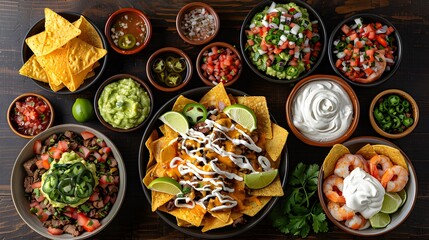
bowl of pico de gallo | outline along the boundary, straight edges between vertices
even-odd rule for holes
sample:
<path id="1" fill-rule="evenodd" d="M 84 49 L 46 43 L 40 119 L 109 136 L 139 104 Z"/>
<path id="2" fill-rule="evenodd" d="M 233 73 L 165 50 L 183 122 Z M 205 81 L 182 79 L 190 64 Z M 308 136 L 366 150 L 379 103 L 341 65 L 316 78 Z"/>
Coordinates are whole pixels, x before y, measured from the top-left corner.
<path id="1" fill-rule="evenodd" d="M 263 79 L 275 83 L 294 83 L 310 75 L 317 67 L 321 62 L 326 50 L 327 36 L 325 26 L 320 16 L 310 5 L 303 1 L 291 0 L 286 2 L 264 1 L 259 4 L 250 11 L 246 17 L 242 25 L 240 35 L 240 45 L 243 57 L 247 64 L 253 72 Z"/>
<path id="2" fill-rule="evenodd" d="M 344 79 L 355 86 L 368 87 L 378 85 L 391 78 L 399 67 L 402 56 L 402 42 L 398 31 L 390 21 L 378 15 L 366 13 L 351 16 L 345 19 L 336 26 L 329 39 L 328 46 L 328 55 L 330 63 L 335 72 Z"/>

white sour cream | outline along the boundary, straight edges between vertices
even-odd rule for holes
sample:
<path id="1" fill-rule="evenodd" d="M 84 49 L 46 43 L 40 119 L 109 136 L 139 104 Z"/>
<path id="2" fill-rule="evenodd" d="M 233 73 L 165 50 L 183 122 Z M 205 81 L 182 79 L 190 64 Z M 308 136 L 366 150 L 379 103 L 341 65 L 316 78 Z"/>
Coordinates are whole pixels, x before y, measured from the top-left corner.
<path id="1" fill-rule="evenodd" d="M 345 197 L 347 206 L 355 211 L 360 213 L 364 218 L 368 219 L 380 211 L 381 209 L 385 193 L 385 190 L 379 181 L 366 172 L 360 168 L 356 168 L 344 179 L 343 188 L 343 196 Z"/>
<path id="2" fill-rule="evenodd" d="M 303 135 L 312 140 L 322 142 L 331 141 L 340 137 L 348 130 L 353 118 L 353 108 L 351 100 L 346 91 L 338 84 L 329 80 L 319 80 L 310 82 L 302 86 L 298 91 L 293 101 L 292 108 L 293 123 L 295 126 Z"/>

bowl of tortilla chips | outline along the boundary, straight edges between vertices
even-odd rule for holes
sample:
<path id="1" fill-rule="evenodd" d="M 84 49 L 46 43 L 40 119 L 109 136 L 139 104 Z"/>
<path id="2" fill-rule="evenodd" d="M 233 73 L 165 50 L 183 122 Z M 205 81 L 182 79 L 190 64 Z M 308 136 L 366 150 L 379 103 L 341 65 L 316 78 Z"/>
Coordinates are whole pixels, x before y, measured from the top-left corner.
<path id="1" fill-rule="evenodd" d="M 48 8 L 45 8 L 45 17 L 37 22 L 28 32 L 23 43 L 22 50 L 22 54 L 23 66 L 20 68 L 19 73 L 32 79 L 35 84 L 43 89 L 60 94 L 70 94 L 80 92 L 86 89 L 97 81 L 103 72 L 107 62 L 107 43 L 103 35 L 94 23 L 89 19 L 80 14 L 67 12 L 57 13 Z"/>
<path id="2" fill-rule="evenodd" d="M 288 163 L 288 152 L 286 147 L 287 131 L 275 123 L 274 119 L 270 116 L 265 98 L 261 96 L 247 96 L 244 92 L 233 89 L 225 89 L 222 83 L 214 87 L 201 87 L 184 92 L 170 100 L 155 113 L 143 136 L 139 153 L 139 173 L 142 180 L 142 187 L 146 197 L 152 208 L 162 219 L 175 229 L 197 238 L 221 239 L 235 236 L 250 229 L 267 216 L 279 197 L 283 195 L 283 189 L 285 185 Z M 252 139 L 258 134 L 258 142 L 263 152 L 259 158 L 268 160 L 267 166 L 278 173 L 274 180 L 266 186 L 259 189 L 249 189 L 245 183 L 243 175 L 250 172 L 231 158 L 223 156 L 214 150 L 223 143 L 230 146 L 225 151 L 232 146 L 232 140 L 220 139 L 221 132 L 233 129 L 239 124 L 231 121 L 223 111 L 224 108 L 237 103 L 245 105 L 255 113 L 257 121 L 257 129 L 253 130 Z M 184 135 L 178 133 L 158 119 L 167 112 L 172 111 L 181 112 L 189 104 L 196 106 L 202 105 L 207 108 L 208 113 L 206 121 L 192 125 Z M 205 136 L 213 136 L 212 141 L 199 144 L 204 160 L 192 154 L 184 154 L 184 144 L 183 139 L 187 139 L 193 131 L 191 128 L 204 131 Z M 182 192 L 176 195 L 169 194 L 148 188 L 154 180 L 167 177 L 181 184 Z M 205 131 L 201 127 L 207 127 L 211 124 L 217 125 L 216 129 L 220 130 L 217 135 L 215 128 Z M 203 175 L 186 173 L 184 169 L 203 173 Z M 232 122 L 229 128 L 223 128 L 223 122 Z M 254 163 L 255 169 L 261 169 L 258 163 Z M 189 201 L 183 202 L 183 197 L 190 197 Z M 234 138 L 232 133 L 228 132 L 229 138 Z M 196 159 L 203 161 L 196 164 Z M 249 156 L 248 160 L 257 158 Z M 249 154 L 257 154 L 244 150 Z M 224 190 L 216 191 L 217 187 Z M 248 161 L 242 158 L 243 163 Z"/>
<path id="3" fill-rule="evenodd" d="M 362 136 L 351 139 L 341 144 L 334 145 L 326 157 L 320 170 L 318 180 L 318 193 L 319 199 L 327 217 L 338 227 L 344 231 L 353 235 L 365 237 L 376 236 L 388 233 L 404 222 L 411 213 L 415 205 L 417 194 L 417 178 L 416 173 L 409 157 L 397 146 L 389 141 L 380 138 L 367 136 Z M 340 162 L 347 157 L 365 163 L 359 167 L 352 163 L 347 170 L 349 175 L 345 177 L 341 185 L 333 184 L 332 191 L 328 193 L 330 188 L 328 187 L 329 178 L 343 178 L 339 176 L 344 173 L 340 170 L 345 162 Z M 385 186 L 385 176 L 391 171 L 387 169 L 394 167 L 403 169 L 405 174 L 401 176 L 395 174 Z M 367 172 L 365 180 L 354 186 L 352 178 L 358 176 L 353 173 L 361 171 Z M 386 198 L 392 199 L 396 199 L 398 205 L 393 210 L 385 207 L 393 204 L 383 204 L 384 201 L 389 202 Z M 345 203 L 338 202 L 340 208 L 336 209 L 337 204 L 334 199 L 340 199 L 344 197 Z M 390 181 L 396 183 L 401 182 L 406 184 L 401 186 L 397 185 L 390 185 Z M 374 183 L 380 182 L 379 188 L 374 184 L 367 184 L 372 178 Z M 360 210 L 356 210 L 354 203 L 359 203 Z M 378 213 L 377 203 L 382 204 L 381 208 Z M 356 218 L 362 218 L 366 219 L 363 221 L 356 221 Z M 372 185 L 370 192 L 366 187 Z M 391 186 L 399 186 L 399 188 L 391 188 Z M 385 165 L 388 160 L 390 164 Z M 345 212 L 339 214 L 340 210 Z M 351 187 L 354 191 L 349 191 Z M 376 195 L 380 195 L 378 200 Z M 363 216 L 368 215 L 368 219 Z M 342 186 L 336 189 L 336 186 Z M 384 159 L 383 161 L 376 159 Z M 396 194 L 396 198 L 392 197 Z M 337 219 L 343 217 L 345 219 Z"/>

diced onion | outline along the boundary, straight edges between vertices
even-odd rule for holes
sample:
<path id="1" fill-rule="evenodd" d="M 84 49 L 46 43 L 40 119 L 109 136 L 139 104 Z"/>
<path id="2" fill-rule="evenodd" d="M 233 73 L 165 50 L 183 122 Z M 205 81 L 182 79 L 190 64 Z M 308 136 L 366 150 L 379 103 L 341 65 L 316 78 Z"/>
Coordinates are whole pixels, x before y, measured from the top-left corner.
<path id="1" fill-rule="evenodd" d="M 336 56 L 338 57 L 336 58 L 341 58 L 345 57 L 346 54 L 343 52 L 338 52 Z"/>
<path id="2" fill-rule="evenodd" d="M 300 26 L 296 24 L 295 26 L 294 24 L 294 26 L 291 30 L 290 32 L 295 35 L 297 35 L 299 31 L 300 27 Z"/>

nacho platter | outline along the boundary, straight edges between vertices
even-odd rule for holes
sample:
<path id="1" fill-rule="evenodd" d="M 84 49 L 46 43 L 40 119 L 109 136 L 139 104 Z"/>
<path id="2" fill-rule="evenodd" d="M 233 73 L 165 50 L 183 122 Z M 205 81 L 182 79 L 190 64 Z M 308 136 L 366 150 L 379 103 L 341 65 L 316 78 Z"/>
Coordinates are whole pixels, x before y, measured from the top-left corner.
<path id="1" fill-rule="evenodd" d="M 202 232 L 202 227 L 181 227 L 187 225 L 186 222 L 181 221 L 177 221 L 175 217 L 163 211 L 165 209 L 159 208 L 155 212 L 172 227 L 189 235 L 200 238 L 207 238 L 216 239 L 230 237 L 240 234 L 248 230 L 264 218 L 277 201 L 279 197 L 273 197 L 271 198 L 266 198 L 266 203 L 265 206 L 258 210 L 253 217 L 246 217 L 247 221 L 245 224 L 233 227 L 228 222 L 228 226 L 222 227 L 205 232 Z M 164 113 L 170 111 L 173 107 L 177 99 L 182 96 L 176 96 L 165 104 L 153 117 L 149 123 L 141 142 L 139 154 L 139 170 L 140 178 L 144 179 L 146 175 L 149 156 L 149 151 L 146 147 L 146 142 L 150 137 L 154 129 L 158 129 L 163 123 L 157 119 Z M 280 178 L 279 182 L 283 189 L 285 185 L 288 163 L 288 153 L 286 145 L 281 152 L 279 158 L 280 164 L 278 168 Z M 180 95 L 190 99 L 197 101 L 202 98 L 205 94 L 211 90 L 211 87 L 202 87 L 185 92 Z M 152 193 L 142 181 L 142 187 L 146 197 L 152 207 Z M 247 94 L 241 91 L 233 89 L 226 89 L 227 93 L 235 97 L 238 96 L 246 96 Z M 270 115 L 271 122 L 275 123 L 275 121 Z M 231 217 L 233 218 L 233 212 L 231 212 Z M 260 201 L 265 201 L 264 199 Z"/>

